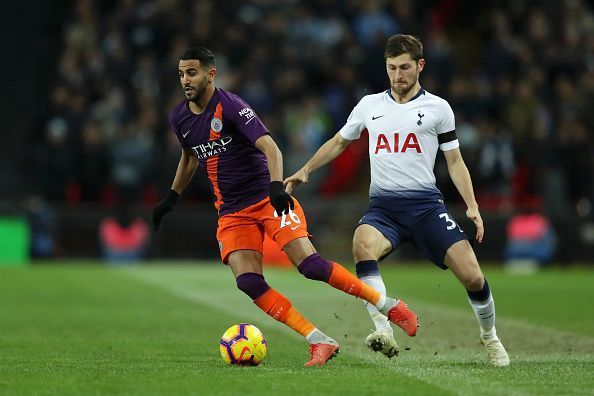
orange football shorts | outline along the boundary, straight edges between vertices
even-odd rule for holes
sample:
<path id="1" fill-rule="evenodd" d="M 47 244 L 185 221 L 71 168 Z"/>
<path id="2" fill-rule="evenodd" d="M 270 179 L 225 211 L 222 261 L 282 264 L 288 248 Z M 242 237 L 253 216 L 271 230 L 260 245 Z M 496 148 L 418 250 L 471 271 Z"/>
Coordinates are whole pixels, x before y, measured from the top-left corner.
<path id="1" fill-rule="evenodd" d="M 226 265 L 229 254 L 238 250 L 253 250 L 263 253 L 264 232 L 283 249 L 286 244 L 298 238 L 309 236 L 304 212 L 298 201 L 294 198 L 294 209 L 288 214 L 277 215 L 268 197 L 258 202 L 237 212 L 221 216 L 218 221 L 217 238 L 222 260 Z"/>

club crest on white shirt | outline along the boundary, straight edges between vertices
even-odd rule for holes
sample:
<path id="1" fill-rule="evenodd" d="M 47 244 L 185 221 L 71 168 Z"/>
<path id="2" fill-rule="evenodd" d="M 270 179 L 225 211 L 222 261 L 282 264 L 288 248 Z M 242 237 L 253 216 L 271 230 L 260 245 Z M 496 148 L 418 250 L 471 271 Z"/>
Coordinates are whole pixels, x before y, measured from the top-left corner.
<path id="1" fill-rule="evenodd" d="M 422 117 L 424 117 L 424 114 L 421 114 L 420 110 L 418 113 L 419 120 L 417 121 L 417 125 L 420 126 L 422 125 Z"/>

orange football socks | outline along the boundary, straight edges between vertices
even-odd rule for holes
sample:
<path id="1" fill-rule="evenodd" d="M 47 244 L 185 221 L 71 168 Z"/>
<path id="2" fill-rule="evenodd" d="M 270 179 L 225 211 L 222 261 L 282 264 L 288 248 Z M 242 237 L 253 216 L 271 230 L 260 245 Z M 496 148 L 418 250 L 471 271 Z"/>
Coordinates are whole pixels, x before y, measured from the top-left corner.
<path id="1" fill-rule="evenodd" d="M 332 262 L 332 271 L 328 280 L 327 283 L 335 288 L 343 291 L 349 294 L 365 300 L 376 306 L 378 305 L 383 296 L 379 292 L 363 282 L 353 274 L 338 263 Z"/>
<path id="2" fill-rule="evenodd" d="M 263 294 L 253 301 L 263 311 L 276 320 L 285 324 L 305 337 L 313 331 L 315 327 L 312 323 L 293 307 L 290 301 L 284 296 L 272 288 L 270 288 Z"/>

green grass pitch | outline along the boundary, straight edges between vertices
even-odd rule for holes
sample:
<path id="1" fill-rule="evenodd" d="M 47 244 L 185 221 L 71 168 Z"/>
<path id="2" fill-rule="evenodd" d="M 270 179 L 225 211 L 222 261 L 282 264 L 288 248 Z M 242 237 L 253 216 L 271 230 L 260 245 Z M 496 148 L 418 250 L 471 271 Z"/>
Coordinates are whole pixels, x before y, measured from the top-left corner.
<path id="1" fill-rule="evenodd" d="M 478 326 L 462 288 L 450 272 L 443 272 L 426 263 L 381 266 L 390 295 L 401 297 L 421 316 L 422 325 L 416 338 L 408 338 L 399 328 L 394 331 L 402 350 L 399 356 L 390 360 L 368 351 L 362 342 L 373 326 L 361 302 L 322 283 L 306 280 L 294 270 L 266 269 L 267 282 L 289 297 L 300 311 L 343 346 L 340 355 L 322 368 L 303 368 L 303 364 L 308 358 L 306 341 L 259 311 L 236 287 L 229 269 L 220 264 L 186 265 L 160 263 L 122 268 L 68 262 L 61 265 L 42 264 L 24 268 L 0 268 L 0 395 L 331 395 L 526 395 L 594 394 L 594 273 L 591 269 L 549 270 L 530 276 L 509 276 L 497 268 L 485 268 L 496 301 L 498 333 L 509 351 L 512 364 L 505 368 L 492 368 L 485 363 L 485 351 L 478 341 Z M 232 323 L 249 322 L 263 330 L 268 342 L 268 355 L 259 367 L 226 367 L 217 350 L 219 337 Z"/>

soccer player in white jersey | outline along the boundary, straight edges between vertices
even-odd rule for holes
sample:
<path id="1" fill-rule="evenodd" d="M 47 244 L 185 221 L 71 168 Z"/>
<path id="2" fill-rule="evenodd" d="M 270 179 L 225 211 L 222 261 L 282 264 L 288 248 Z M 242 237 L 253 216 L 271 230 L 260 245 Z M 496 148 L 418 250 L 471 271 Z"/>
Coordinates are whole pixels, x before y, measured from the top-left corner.
<path id="1" fill-rule="evenodd" d="M 284 181 L 290 194 L 298 184 L 306 183 L 311 172 L 333 160 L 354 140 L 359 138 L 363 130 L 368 130 L 371 171 L 370 207 L 361 219 L 354 233 L 353 252 L 358 276 L 383 294 L 387 292 L 376 263 L 406 241 L 410 242 L 438 267 L 451 270 L 465 288 L 480 326 L 480 339 L 487 351 L 489 363 L 498 366 L 508 366 L 509 358 L 496 333 L 494 301 L 486 279 L 483 275 L 467 237 L 445 207 L 442 194 L 436 187 L 433 169 L 438 148 L 443 151 L 451 178 L 467 206 L 466 214 L 476 225 L 476 241 L 482 242 L 484 231 L 483 223 L 474 194 L 470 175 L 461 155 L 455 131 L 454 114 L 447 101 L 424 90 L 419 84 L 419 76 L 425 65 L 421 42 L 414 36 L 398 34 L 389 38 L 385 50 L 385 59 L 390 88 L 383 92 L 363 97 L 353 110 L 342 129 L 321 147 L 299 171 Z M 377 329 L 367 337 L 366 344 L 390 358 L 398 353 L 398 347 L 394 339 L 392 329 L 386 319 L 373 306 L 365 304 Z"/>

